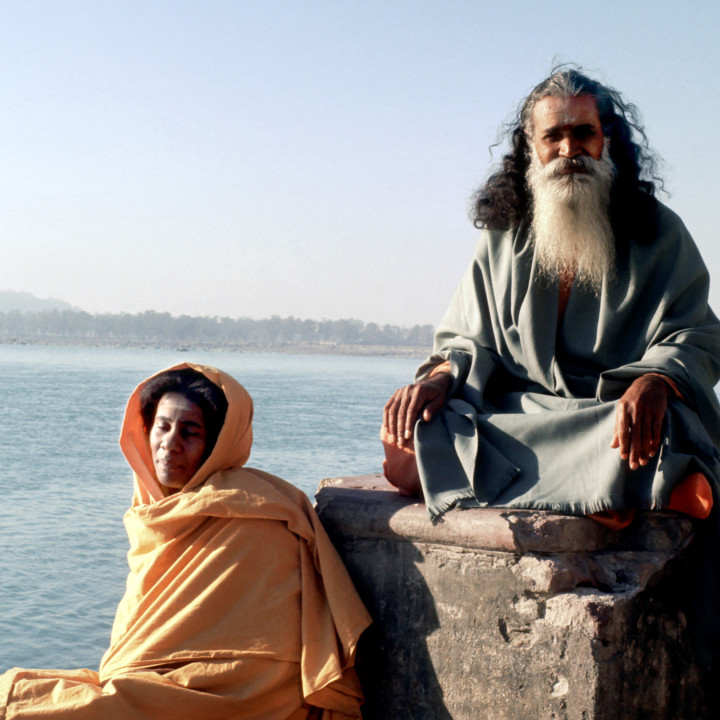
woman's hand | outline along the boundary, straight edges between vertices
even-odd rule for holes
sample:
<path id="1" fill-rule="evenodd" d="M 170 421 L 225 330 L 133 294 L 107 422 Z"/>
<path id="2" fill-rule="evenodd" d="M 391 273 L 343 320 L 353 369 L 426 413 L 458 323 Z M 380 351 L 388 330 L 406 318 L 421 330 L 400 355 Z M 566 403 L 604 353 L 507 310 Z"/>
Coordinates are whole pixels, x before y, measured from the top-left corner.
<path id="1" fill-rule="evenodd" d="M 401 388 L 394 393 L 384 407 L 383 426 L 388 435 L 388 440 L 402 448 L 406 441 L 412 439 L 414 426 L 421 412 L 424 420 L 429 421 L 437 410 L 445 404 L 448 391 L 452 381 L 452 376 L 446 372 L 439 372 L 432 376 Z"/>
<path id="2" fill-rule="evenodd" d="M 636 379 L 630 386 L 618 402 L 614 432 L 611 444 L 611 448 L 619 448 L 622 460 L 628 460 L 630 469 L 634 470 L 641 466 L 645 466 L 658 450 L 660 445 L 662 426 L 666 411 L 670 387 L 662 378 L 652 375 L 644 375 Z"/>

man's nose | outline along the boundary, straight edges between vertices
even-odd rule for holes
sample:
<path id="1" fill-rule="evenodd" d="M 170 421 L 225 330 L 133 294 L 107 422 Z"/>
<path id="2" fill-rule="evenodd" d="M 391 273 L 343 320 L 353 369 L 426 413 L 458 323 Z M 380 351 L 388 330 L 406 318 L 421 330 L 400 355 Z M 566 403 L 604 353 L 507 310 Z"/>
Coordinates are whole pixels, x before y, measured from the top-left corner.
<path id="1" fill-rule="evenodd" d="M 581 151 L 580 145 L 574 136 L 568 136 L 563 138 L 560 144 L 559 155 L 565 158 L 573 158 L 579 155 Z"/>

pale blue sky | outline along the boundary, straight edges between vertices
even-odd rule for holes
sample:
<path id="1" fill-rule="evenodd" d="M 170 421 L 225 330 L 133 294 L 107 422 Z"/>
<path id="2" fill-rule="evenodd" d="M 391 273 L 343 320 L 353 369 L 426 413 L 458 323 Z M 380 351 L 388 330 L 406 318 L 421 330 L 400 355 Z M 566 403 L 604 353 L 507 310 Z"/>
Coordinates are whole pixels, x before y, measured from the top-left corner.
<path id="1" fill-rule="evenodd" d="M 554 59 L 575 61 L 639 106 L 652 144 L 664 159 L 670 205 L 689 226 L 714 276 L 712 302 L 720 310 L 720 200 L 716 196 L 720 141 L 714 128 L 720 114 L 720 3 L 700 0 L 583 1 L 345 0 L 0 0 L 0 96 L 3 102 L 0 191 L 3 242 L 0 287 L 60 298 L 91 312 L 137 312 L 150 309 L 178 314 L 265 317 L 275 314 L 317 319 L 350 317 L 390 324 L 437 323 L 471 256 L 478 233 L 467 219 L 467 200 L 491 167 L 488 147 L 524 95 L 548 73 Z"/>

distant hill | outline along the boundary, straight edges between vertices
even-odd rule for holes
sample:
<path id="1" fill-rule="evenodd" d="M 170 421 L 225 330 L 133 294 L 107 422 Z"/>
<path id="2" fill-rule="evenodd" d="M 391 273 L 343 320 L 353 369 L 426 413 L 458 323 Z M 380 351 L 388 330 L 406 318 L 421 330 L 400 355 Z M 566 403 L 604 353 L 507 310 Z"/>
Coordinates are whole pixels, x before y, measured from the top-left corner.
<path id="1" fill-rule="evenodd" d="M 0 312 L 7 312 L 15 310 L 23 312 L 39 312 L 55 310 L 79 310 L 66 301 L 53 298 L 39 298 L 29 293 L 10 290 L 0 290 Z"/>

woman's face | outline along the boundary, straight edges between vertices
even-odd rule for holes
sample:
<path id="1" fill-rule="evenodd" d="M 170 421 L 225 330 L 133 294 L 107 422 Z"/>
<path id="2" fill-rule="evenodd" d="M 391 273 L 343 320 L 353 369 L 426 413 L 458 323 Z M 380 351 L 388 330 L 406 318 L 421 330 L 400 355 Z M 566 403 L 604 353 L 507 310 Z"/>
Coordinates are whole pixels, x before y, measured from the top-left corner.
<path id="1" fill-rule="evenodd" d="M 206 445 L 206 430 L 203 412 L 200 407 L 181 394 L 172 392 L 164 394 L 158 403 L 154 421 L 149 436 L 152 459 L 158 481 L 173 492 L 180 489 L 191 479 L 202 463 Z"/>

